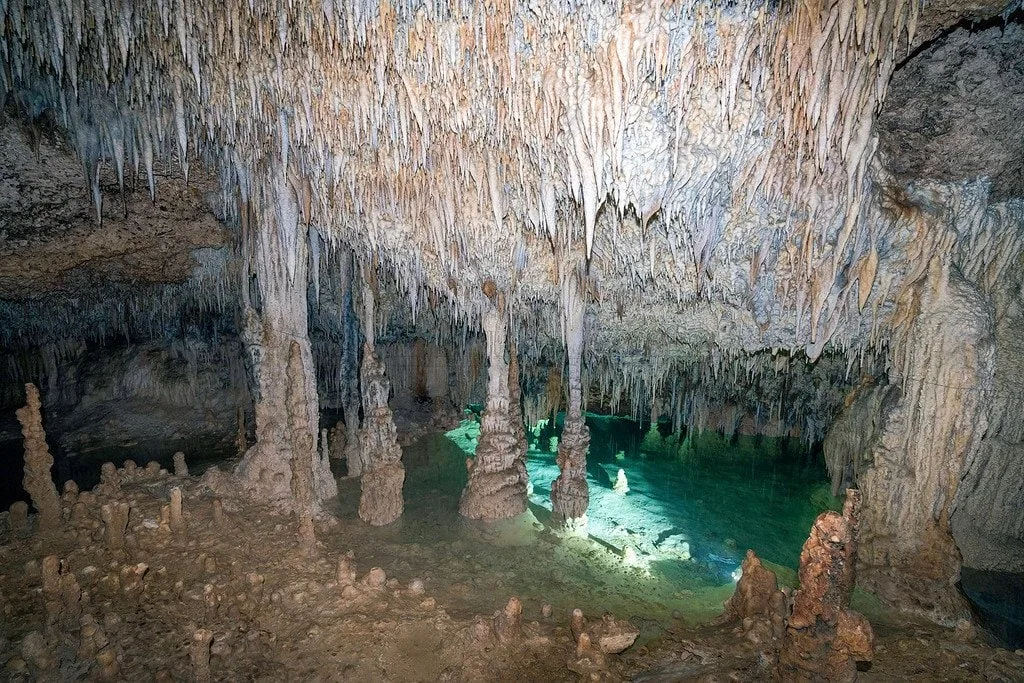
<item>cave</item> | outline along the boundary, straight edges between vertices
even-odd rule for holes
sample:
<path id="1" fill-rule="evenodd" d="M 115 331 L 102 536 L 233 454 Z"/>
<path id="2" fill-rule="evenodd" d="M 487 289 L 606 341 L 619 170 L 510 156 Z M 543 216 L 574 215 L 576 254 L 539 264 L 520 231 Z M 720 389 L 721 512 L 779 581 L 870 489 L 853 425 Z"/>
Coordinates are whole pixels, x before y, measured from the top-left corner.
<path id="1" fill-rule="evenodd" d="M 691 3 L 575 1 L 0 0 L 0 667 L 8 680 L 357 680 L 362 681 L 1019 680 L 1024 667 L 1024 93 L 1024 10 L 1017 0 L 701 0 Z"/>

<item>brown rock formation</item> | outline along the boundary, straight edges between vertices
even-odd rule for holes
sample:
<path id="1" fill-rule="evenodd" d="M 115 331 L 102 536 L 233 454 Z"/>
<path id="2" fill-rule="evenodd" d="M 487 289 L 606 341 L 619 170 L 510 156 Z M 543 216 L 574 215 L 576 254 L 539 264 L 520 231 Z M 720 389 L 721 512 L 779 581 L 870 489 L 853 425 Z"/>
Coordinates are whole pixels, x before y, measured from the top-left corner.
<path id="1" fill-rule="evenodd" d="M 46 442 L 46 437 L 42 422 L 41 405 L 38 389 L 31 383 L 25 385 L 26 393 L 26 405 L 15 412 L 21 426 L 25 442 L 24 469 L 24 487 L 31 497 L 33 505 L 38 512 L 38 529 L 43 532 L 49 532 L 59 528 L 61 515 L 61 505 L 52 479 L 51 470 L 54 461 Z"/>
<path id="2" fill-rule="evenodd" d="M 738 621 L 743 622 L 744 630 L 749 632 L 763 624 L 767 625 L 766 631 L 773 638 L 781 638 L 785 631 L 787 611 L 786 596 L 778 587 L 776 574 L 764 567 L 754 551 L 748 549 L 742 565 L 742 575 L 737 584 L 736 591 L 726 604 L 724 613 L 715 623 L 722 624 Z"/>
<path id="3" fill-rule="evenodd" d="M 482 325 L 486 336 L 488 361 L 488 385 L 485 409 L 481 417 L 481 429 L 475 457 L 469 472 L 469 478 L 460 502 L 460 515 L 475 519 L 496 519 L 512 517 L 526 511 L 526 471 L 516 424 L 521 418 L 519 408 L 512 405 L 509 382 L 509 366 L 505 358 L 507 329 L 505 313 L 497 307 L 491 307 L 483 313 Z"/>
<path id="4" fill-rule="evenodd" d="M 859 493 L 850 489 L 843 515 L 828 511 L 817 518 L 801 553 L 799 575 L 800 588 L 795 592 L 792 609 L 779 658 L 777 674 L 784 681 L 850 681 L 856 679 L 857 662 L 866 662 L 872 659 L 874 637 L 870 624 L 862 615 L 848 609 L 854 584 L 857 549 L 857 508 L 859 504 Z"/>
<path id="5" fill-rule="evenodd" d="M 298 538 L 301 547 L 308 553 L 314 551 L 316 542 L 314 524 L 313 474 L 318 458 L 314 438 L 316 425 L 309 425 L 305 403 L 306 391 L 305 383 L 309 375 L 304 370 L 300 345 L 295 341 L 291 341 L 288 365 L 288 375 L 287 400 L 288 420 L 292 439 L 291 476 L 291 485 L 295 511 L 298 522 Z"/>
<path id="6" fill-rule="evenodd" d="M 363 425 L 360 431 L 362 458 L 365 468 L 362 473 L 359 515 L 362 520 L 374 526 L 386 525 L 398 519 L 404 510 L 403 491 L 405 472 L 401 462 L 402 452 L 397 440 L 397 434 L 389 404 L 390 384 L 385 373 L 385 369 L 374 348 L 368 342 L 363 349 L 361 380 L 363 396 Z"/>

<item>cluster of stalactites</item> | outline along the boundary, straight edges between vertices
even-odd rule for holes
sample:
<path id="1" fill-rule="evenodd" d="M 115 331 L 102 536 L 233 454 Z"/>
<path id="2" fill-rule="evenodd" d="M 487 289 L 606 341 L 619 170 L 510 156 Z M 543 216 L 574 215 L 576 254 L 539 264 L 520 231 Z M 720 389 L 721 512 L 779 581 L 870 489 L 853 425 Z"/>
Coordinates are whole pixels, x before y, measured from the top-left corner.
<path id="1" fill-rule="evenodd" d="M 486 275 L 508 292 L 525 280 L 558 282 L 549 259 L 550 245 L 581 243 L 591 261 L 638 291 L 649 273 L 672 284 L 664 290 L 684 300 L 732 288 L 726 277 L 710 277 L 717 262 L 730 257 L 747 260 L 752 284 L 765 269 L 780 272 L 759 285 L 800 312 L 814 356 L 837 328 L 855 297 L 863 307 L 878 261 L 870 225 L 861 219 L 874 113 L 882 102 L 901 40 L 914 34 L 918 3 L 810 2 L 782 10 L 751 0 L 726 8 L 710 3 L 664 8 L 652 3 L 569 8 L 555 3 L 315 3 L 266 0 L 160 0 L 142 5 L 104 0 L 53 0 L 47 3 L 3 0 L 0 78 L 34 116 L 51 107 L 73 138 L 99 203 L 98 164 L 111 163 L 122 183 L 126 172 L 144 173 L 156 192 L 156 160 L 175 158 L 186 176 L 197 157 L 221 169 L 225 214 L 237 218 L 263 184 L 274 183 L 267 158 L 294 187 L 302 222 L 318 226 L 309 239 L 344 240 L 364 254 L 379 253 L 413 298 L 422 282 L 476 313 L 488 303 L 474 288 Z M 627 221 L 644 235 L 650 263 L 619 259 L 616 232 Z M 753 215 L 774 216 L 770 253 L 744 236 Z"/>

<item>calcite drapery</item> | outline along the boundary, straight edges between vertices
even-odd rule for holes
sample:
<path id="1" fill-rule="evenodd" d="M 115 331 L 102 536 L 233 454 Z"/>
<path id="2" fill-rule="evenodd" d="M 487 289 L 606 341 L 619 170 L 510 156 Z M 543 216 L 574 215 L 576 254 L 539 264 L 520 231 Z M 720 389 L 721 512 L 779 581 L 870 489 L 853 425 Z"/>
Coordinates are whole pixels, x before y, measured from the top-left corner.
<path id="1" fill-rule="evenodd" d="M 485 310 L 482 316 L 482 324 L 486 338 L 488 361 L 488 385 L 485 409 L 481 417 L 481 428 L 476 453 L 460 503 L 460 515 L 475 519 L 496 519 L 512 517 L 525 511 L 527 477 L 524 460 L 525 452 L 521 450 L 525 444 L 518 436 L 516 421 L 522 421 L 518 403 L 513 405 L 511 398 L 509 363 L 505 359 L 508 320 L 498 305 Z"/>
<path id="2" fill-rule="evenodd" d="M 931 265 L 926 279 L 912 293 L 919 309 L 891 366 L 892 396 L 879 402 L 876 392 L 864 392 L 860 401 L 871 401 L 881 413 L 872 420 L 862 420 L 865 426 L 876 422 L 877 436 L 867 441 L 867 468 L 857 480 L 865 500 L 861 517 L 860 584 L 890 604 L 950 623 L 967 616 L 967 606 L 957 587 L 961 559 L 950 530 L 950 520 L 964 467 L 978 450 L 987 422 L 987 409 L 993 382 L 994 343 L 991 304 L 980 290 L 937 259 Z M 847 410 L 862 412 L 857 401 Z"/>
<path id="3" fill-rule="evenodd" d="M 553 512 L 556 519 L 568 526 L 585 525 L 589 494 L 586 478 L 586 458 L 590 440 L 589 430 L 585 423 L 582 408 L 582 376 L 583 324 L 585 306 L 575 274 L 568 274 L 563 278 L 562 291 L 563 316 L 566 354 L 568 358 L 568 377 L 569 401 L 558 451 L 559 476 L 554 482 L 551 489 Z"/>

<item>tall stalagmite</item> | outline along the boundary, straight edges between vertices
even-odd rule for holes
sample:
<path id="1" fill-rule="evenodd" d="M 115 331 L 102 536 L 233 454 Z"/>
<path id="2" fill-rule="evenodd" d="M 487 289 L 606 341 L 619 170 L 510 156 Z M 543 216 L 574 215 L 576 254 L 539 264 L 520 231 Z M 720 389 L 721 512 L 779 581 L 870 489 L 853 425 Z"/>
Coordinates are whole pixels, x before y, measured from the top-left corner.
<path id="1" fill-rule="evenodd" d="M 402 451 L 397 441 L 397 432 L 388 402 L 391 388 L 385 373 L 385 368 L 375 349 L 374 322 L 374 297 L 372 289 L 364 284 L 364 331 L 366 339 L 363 350 L 361 381 L 363 412 L 363 425 L 359 433 L 364 469 L 362 473 L 359 515 L 362 520 L 374 526 L 386 525 L 398 519 L 404 510 L 403 488 L 405 473 L 401 460 Z"/>
<path id="2" fill-rule="evenodd" d="M 586 458 L 590 440 L 589 430 L 585 423 L 582 408 L 582 370 L 583 328 L 585 305 L 576 275 L 571 273 L 565 276 L 562 285 L 563 320 L 568 369 L 569 401 L 558 451 L 559 476 L 552 485 L 551 498 L 555 517 L 567 526 L 583 526 L 586 522 L 586 513 L 589 502 L 589 494 L 586 479 Z"/>
<path id="3" fill-rule="evenodd" d="M 961 558 L 950 531 L 950 519 L 965 464 L 976 453 L 987 426 L 987 408 L 993 382 L 994 328 L 991 305 L 984 293 L 937 258 L 930 265 L 926 279 L 909 293 L 915 307 L 919 307 L 905 340 L 896 346 L 890 376 L 894 384 L 894 397 L 874 404 L 881 407 L 877 437 L 871 441 L 868 454 L 853 454 L 869 462 L 858 482 L 864 497 L 861 532 L 861 584 L 890 603 L 949 623 L 967 615 L 967 607 L 957 588 Z M 861 401 L 872 400 L 872 392 L 863 392 Z M 857 411 L 856 401 L 848 410 Z"/>
<path id="4" fill-rule="evenodd" d="M 520 410 L 512 407 L 509 382 L 509 365 L 506 359 L 507 320 L 502 306 L 491 306 L 482 313 L 482 325 L 486 339 L 488 362 L 488 382 L 486 404 L 481 419 L 481 428 L 476 453 L 460 503 L 460 512 L 463 516 L 475 519 L 496 519 L 512 517 L 525 511 L 527 477 L 521 443 L 517 436 L 516 420 L 521 420 Z"/>
<path id="5" fill-rule="evenodd" d="M 315 443 L 319 422 L 318 396 L 308 332 L 307 291 L 308 265 L 307 227 L 299 218 L 299 208 L 294 191 L 281 169 L 271 172 L 271 179 L 255 198 L 256 220 L 251 229 L 252 250 L 248 257 L 259 284 L 258 331 L 247 340 L 259 386 L 255 404 L 257 443 L 247 451 L 237 469 L 247 489 L 256 496 L 288 510 L 294 507 L 291 458 L 294 440 L 288 422 L 288 365 L 293 343 L 297 344 L 305 377 L 303 396 L 297 397 L 293 405 L 302 406 L 307 413 L 305 428 Z M 335 495 L 337 489 L 326 458 L 319 457 L 314 460 L 312 481 L 314 506 L 318 510 L 323 501 Z"/>
<path id="6" fill-rule="evenodd" d="M 30 383 L 25 385 L 26 395 L 26 405 L 16 411 L 17 418 L 21 424 L 24 438 L 24 487 L 31 497 L 33 505 L 38 513 L 38 527 L 40 531 L 52 531 L 59 527 L 60 521 L 61 505 L 52 478 L 51 471 L 54 461 L 48 447 L 42 421 L 40 396 L 37 387 Z"/>

